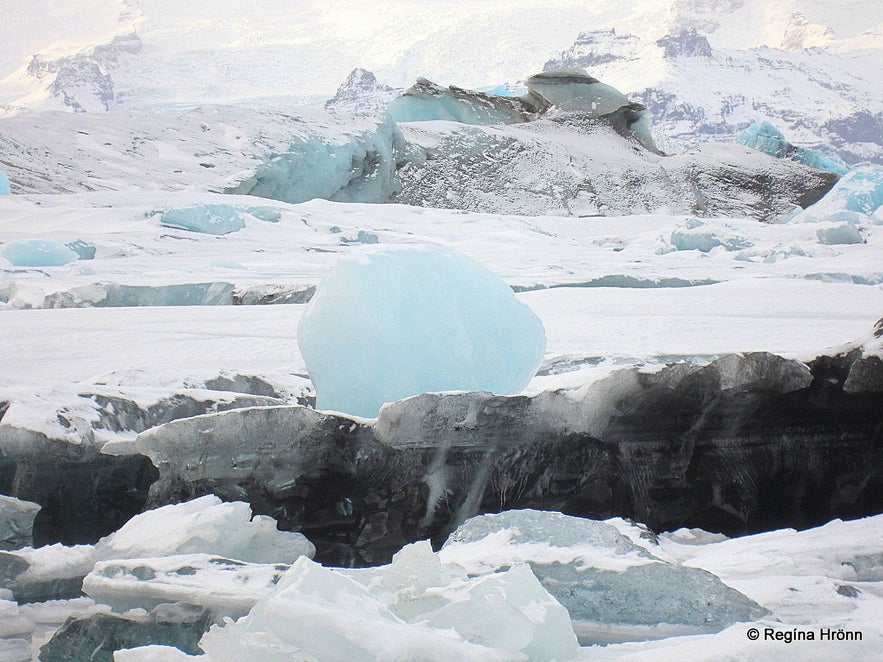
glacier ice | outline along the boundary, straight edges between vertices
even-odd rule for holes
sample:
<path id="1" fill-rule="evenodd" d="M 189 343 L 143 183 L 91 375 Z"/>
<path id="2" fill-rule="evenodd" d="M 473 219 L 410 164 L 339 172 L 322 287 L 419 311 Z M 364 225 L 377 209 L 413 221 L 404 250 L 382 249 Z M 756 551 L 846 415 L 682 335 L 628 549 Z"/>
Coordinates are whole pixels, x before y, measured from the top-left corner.
<path id="1" fill-rule="evenodd" d="M 6 174 L 2 171 L 0 171 L 0 195 L 10 195 L 11 191 L 9 180 Z"/>
<path id="2" fill-rule="evenodd" d="M 211 629 L 199 644 L 213 662 L 306 659 L 386 660 L 435 659 L 494 660 L 569 659 L 579 651 L 566 610 L 552 598 L 525 566 L 428 590 L 441 606 L 404 620 L 385 604 L 386 590 L 413 591 L 407 583 L 391 587 L 380 582 L 359 583 L 345 572 L 328 569 L 302 558 L 285 573 L 272 593 L 260 601 L 244 619 Z"/>
<path id="3" fill-rule="evenodd" d="M 12 497 L 0 495 L 0 549 L 9 549 L 26 545 L 31 539 L 34 520 L 41 507 L 37 504 Z"/>
<path id="4" fill-rule="evenodd" d="M 223 502 L 215 495 L 207 495 L 184 503 L 169 505 L 142 513 L 129 520 L 122 528 L 99 541 L 95 547 L 96 556 L 101 560 L 168 556 L 195 553 L 213 554 L 242 561 L 264 563 L 290 563 L 302 555 L 312 557 L 316 549 L 302 534 L 277 530 L 275 520 L 266 516 L 252 516 L 251 506 L 243 502 Z"/>
<path id="5" fill-rule="evenodd" d="M 744 145 L 778 158 L 787 158 L 801 164 L 841 175 L 846 174 L 849 170 L 848 166 L 836 156 L 828 156 L 814 150 L 795 146 L 787 141 L 783 133 L 766 120 L 752 124 L 738 135 L 737 142 Z"/>
<path id="6" fill-rule="evenodd" d="M 542 322 L 527 306 L 517 300 L 510 287 L 484 267 L 464 255 L 446 248 L 427 246 L 402 247 L 361 247 L 342 257 L 324 277 L 298 327 L 298 344 L 317 392 L 317 408 L 374 418 L 382 404 L 429 391 L 482 390 L 505 394 L 516 393 L 526 385 L 540 365 L 546 346 Z"/>
<path id="7" fill-rule="evenodd" d="M 654 543 L 637 544 L 612 523 L 576 518 L 553 512 L 522 510 L 472 518 L 451 534 L 440 553 L 443 563 L 458 563 L 474 575 L 521 563 L 528 563 L 541 584 L 569 610 L 571 620 L 584 622 L 583 635 L 586 639 L 603 640 L 604 626 L 639 627 L 664 623 L 709 631 L 718 631 L 736 622 L 756 620 L 765 614 L 766 610 L 707 571 L 666 562 L 650 553 Z M 633 537 L 639 540 L 648 533 L 634 526 Z"/>
<path id="8" fill-rule="evenodd" d="M 446 120 L 469 124 L 506 124 L 527 121 L 530 112 L 536 112 L 536 107 L 530 105 L 517 98 L 504 97 L 453 87 L 445 88 L 423 78 L 418 78 L 416 83 L 401 96 L 391 101 L 388 107 L 389 114 L 397 122 L 408 122 L 438 120 Z"/>
<path id="9" fill-rule="evenodd" d="M 570 110 L 589 111 L 594 115 L 600 116 L 609 114 L 631 103 L 625 95 L 611 86 L 607 85 L 588 75 L 584 69 L 576 67 L 558 69 L 533 75 L 527 81 L 528 90 L 538 94 L 551 104 L 562 110 Z"/>
<path id="10" fill-rule="evenodd" d="M 752 242 L 739 234 L 737 230 L 724 222 L 691 218 L 675 228 L 671 233 L 670 242 L 677 251 L 696 250 L 706 253 L 720 246 L 724 247 L 726 251 L 735 251 L 750 247 Z"/>
<path id="11" fill-rule="evenodd" d="M 819 228 L 816 233 L 820 243 L 828 245 L 843 245 L 864 243 L 865 240 L 855 223 L 846 222 L 826 227 Z"/>
<path id="12" fill-rule="evenodd" d="M 205 204 L 185 207 L 168 209 L 162 212 L 160 222 L 164 226 L 212 235 L 223 235 L 238 231 L 245 227 L 245 220 L 235 207 L 222 204 Z"/>
<path id="13" fill-rule="evenodd" d="M 80 255 L 63 243 L 50 240 L 23 240 L 9 243 L 2 249 L 2 254 L 13 266 L 33 267 L 60 266 L 78 260 Z"/>
<path id="14" fill-rule="evenodd" d="M 837 182 L 831 190 L 820 200 L 805 210 L 806 215 L 822 216 L 845 210 L 871 215 L 883 205 L 883 166 L 877 165 L 866 165 L 855 168 Z"/>

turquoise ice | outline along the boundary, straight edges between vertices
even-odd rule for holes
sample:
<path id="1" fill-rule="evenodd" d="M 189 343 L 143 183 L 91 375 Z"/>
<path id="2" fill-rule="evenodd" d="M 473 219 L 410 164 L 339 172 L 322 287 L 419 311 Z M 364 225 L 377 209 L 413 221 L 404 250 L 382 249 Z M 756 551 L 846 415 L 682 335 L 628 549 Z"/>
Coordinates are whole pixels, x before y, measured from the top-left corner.
<path id="1" fill-rule="evenodd" d="M 298 328 L 298 344 L 317 393 L 317 408 L 374 418 L 382 404 L 426 392 L 461 390 L 514 394 L 524 388 L 540 364 L 546 347 L 543 323 L 496 275 L 466 256 L 449 249 L 429 246 L 386 247 L 369 246 L 353 248 L 323 279 Z"/>
<path id="2" fill-rule="evenodd" d="M 2 254 L 13 266 L 30 267 L 60 266 L 78 260 L 80 255 L 63 243 L 49 240 L 24 240 L 10 243 L 3 248 Z"/>

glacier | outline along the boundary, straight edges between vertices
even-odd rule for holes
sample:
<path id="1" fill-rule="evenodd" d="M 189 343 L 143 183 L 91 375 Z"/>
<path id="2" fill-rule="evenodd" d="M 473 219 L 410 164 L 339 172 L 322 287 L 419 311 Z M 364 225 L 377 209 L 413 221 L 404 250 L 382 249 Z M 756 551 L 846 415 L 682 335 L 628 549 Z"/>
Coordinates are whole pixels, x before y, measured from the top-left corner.
<path id="1" fill-rule="evenodd" d="M 767 121 L 760 121 L 752 124 L 737 136 L 737 142 L 775 157 L 789 159 L 807 166 L 843 175 L 849 171 L 849 167 L 838 156 L 827 156 L 817 151 L 793 145 L 786 140 L 784 134 Z"/>
<path id="2" fill-rule="evenodd" d="M 317 393 L 317 408 L 374 418 L 383 404 L 429 391 L 484 390 L 504 394 L 518 393 L 528 383 L 541 363 L 545 349 L 545 334 L 541 320 L 524 304 L 517 301 L 510 287 L 483 266 L 454 250 L 432 246 L 364 247 L 342 256 L 321 282 L 298 326 L 298 344 Z"/>

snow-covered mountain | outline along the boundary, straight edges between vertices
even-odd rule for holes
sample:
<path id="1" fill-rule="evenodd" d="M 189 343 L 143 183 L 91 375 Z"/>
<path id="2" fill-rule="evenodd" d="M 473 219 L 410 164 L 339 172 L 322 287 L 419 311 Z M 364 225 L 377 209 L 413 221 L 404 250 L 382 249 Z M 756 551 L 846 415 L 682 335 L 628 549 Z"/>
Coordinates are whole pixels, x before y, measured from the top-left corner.
<path id="1" fill-rule="evenodd" d="M 207 11 L 202 4 L 161 0 L 103 0 L 98 3 L 67 3 L 67 12 L 50 3 L 12 1 L 0 30 L 0 105 L 7 114 L 33 107 L 99 111 L 109 107 L 153 107 L 204 102 L 321 104 L 355 68 L 374 72 L 381 87 L 359 85 L 374 109 L 389 97 L 384 85 L 404 89 L 421 75 L 441 83 L 476 88 L 517 82 L 547 66 L 574 63 L 589 67 L 590 73 L 647 104 L 657 117 L 656 138 L 663 150 L 680 151 L 697 141 L 730 138 L 754 119 L 766 119 L 781 128 L 792 142 L 806 147 L 829 145 L 849 162 L 883 159 L 879 86 L 883 15 L 879 2 L 815 0 L 642 0 L 625 8 L 598 1 L 556 0 L 539 4 L 511 0 L 452 2 L 367 1 L 353 7 L 347 3 L 254 1 L 244 10 L 242 3 L 224 0 Z"/>

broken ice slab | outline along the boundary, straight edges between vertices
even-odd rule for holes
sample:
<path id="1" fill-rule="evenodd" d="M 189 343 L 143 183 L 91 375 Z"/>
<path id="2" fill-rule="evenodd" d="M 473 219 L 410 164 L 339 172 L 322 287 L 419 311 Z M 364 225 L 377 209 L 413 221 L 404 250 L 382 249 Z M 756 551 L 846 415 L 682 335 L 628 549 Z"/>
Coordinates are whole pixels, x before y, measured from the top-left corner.
<path id="1" fill-rule="evenodd" d="M 6 244 L 0 253 L 14 266 L 25 267 L 40 267 L 61 266 L 79 259 L 79 255 L 63 243 L 49 240 L 23 240 Z"/>
<path id="2" fill-rule="evenodd" d="M 55 633 L 50 641 L 41 647 L 40 658 L 45 661 L 62 660 L 69 662 L 111 662 L 115 650 L 153 644 L 173 646 L 185 653 L 198 654 L 197 643 L 214 619 L 213 614 L 204 608 L 181 603 L 159 605 L 148 613 L 136 612 L 123 615 L 103 613 L 97 613 L 81 617 L 73 616 Z"/>
<path id="3" fill-rule="evenodd" d="M 567 658 L 578 651 L 564 610 L 547 611 L 546 607 L 555 604 L 526 568 L 494 576 L 495 587 L 486 577 L 446 588 L 453 592 L 441 596 L 450 604 L 426 616 L 426 622 L 407 622 L 397 616 L 365 586 L 345 575 L 301 558 L 288 570 L 274 591 L 259 602 L 246 617 L 222 627 L 213 627 L 202 639 L 200 646 L 213 662 L 278 661 L 294 659 L 347 660 L 408 659 L 519 660 L 544 647 L 570 654 L 545 656 Z M 489 628 L 494 614 L 498 617 L 496 628 Z M 472 620 L 481 609 L 485 614 L 478 620 Z M 530 602 L 538 608 L 530 613 Z M 438 620 L 437 624 L 430 623 L 432 616 Z M 396 588 L 408 591 L 407 585 Z"/>
<path id="4" fill-rule="evenodd" d="M 41 507 L 37 504 L 0 494 L 0 550 L 28 546 L 32 541 L 32 533 L 34 520 Z"/>
<path id="5" fill-rule="evenodd" d="M 204 204 L 168 209 L 161 213 L 160 223 L 165 226 L 199 233 L 217 235 L 225 235 L 240 230 L 245 227 L 245 219 L 234 206 L 222 204 Z"/>
<path id="6" fill-rule="evenodd" d="M 38 548 L 24 548 L 11 552 L 0 552 L 0 588 L 10 589 L 19 603 L 30 602 L 43 602 L 49 600 L 77 597 L 81 595 L 82 579 L 90 572 L 96 560 L 93 545 L 81 545 L 70 547 L 56 544 Z"/>
<path id="7" fill-rule="evenodd" d="M 665 561 L 651 554 L 646 546 L 636 544 L 611 524 L 542 511 L 524 510 L 476 517 L 466 522 L 451 535 L 439 554 L 443 562 L 460 564 L 474 575 L 522 563 L 528 563 L 542 585 L 569 610 L 571 619 L 577 622 L 582 643 L 604 643 L 630 637 L 638 640 L 649 635 L 650 626 L 666 624 L 683 633 L 716 632 L 737 622 L 757 620 L 769 612 L 752 600 L 726 585 L 710 572 Z"/>
<path id="8" fill-rule="evenodd" d="M 145 558 L 197 553 L 213 554 L 231 559 L 260 563 L 290 563 L 302 556 L 312 557 L 316 549 L 302 534 L 277 530 L 275 520 L 266 516 L 252 516 L 251 506 L 243 502 L 222 503 L 215 495 L 207 495 L 187 502 L 165 506 L 136 515 L 117 531 L 101 539 L 94 548 L 97 559 Z"/>
<path id="9" fill-rule="evenodd" d="M 83 591 L 97 602 L 110 605 L 115 612 L 122 613 L 131 609 L 151 609 L 163 603 L 185 602 L 209 609 L 219 617 L 226 616 L 237 618 L 246 615 L 256 603 L 270 592 L 288 566 L 284 564 L 258 564 L 239 561 L 208 554 L 185 554 L 173 556 L 143 559 L 122 559 L 98 562 L 83 582 Z"/>

